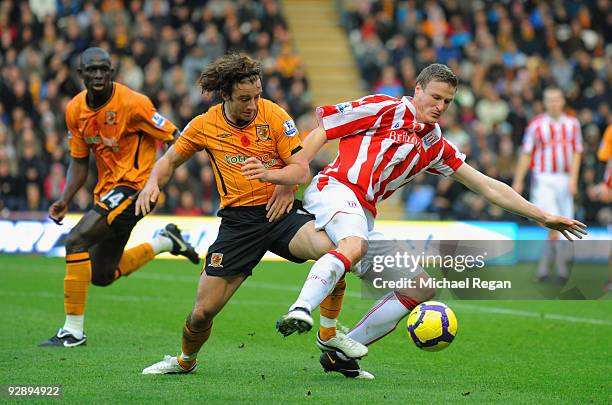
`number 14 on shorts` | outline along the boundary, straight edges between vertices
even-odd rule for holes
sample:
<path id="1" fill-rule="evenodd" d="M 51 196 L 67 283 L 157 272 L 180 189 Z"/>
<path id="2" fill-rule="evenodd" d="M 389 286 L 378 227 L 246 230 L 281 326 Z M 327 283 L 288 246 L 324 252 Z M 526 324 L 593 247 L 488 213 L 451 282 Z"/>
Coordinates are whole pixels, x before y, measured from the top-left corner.
<path id="1" fill-rule="evenodd" d="M 103 196 L 102 195 L 101 201 L 108 205 L 110 209 L 113 209 L 117 207 L 125 198 L 125 194 L 122 192 L 115 189 L 113 189 Z"/>

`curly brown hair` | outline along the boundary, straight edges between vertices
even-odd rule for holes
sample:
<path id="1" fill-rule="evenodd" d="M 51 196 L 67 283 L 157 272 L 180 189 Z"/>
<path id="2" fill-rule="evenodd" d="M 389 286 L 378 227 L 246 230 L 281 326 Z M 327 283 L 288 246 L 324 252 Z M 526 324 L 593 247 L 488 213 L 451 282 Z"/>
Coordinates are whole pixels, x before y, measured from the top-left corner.
<path id="1" fill-rule="evenodd" d="M 230 53 L 221 57 L 206 67 L 201 74 L 198 80 L 198 84 L 201 88 L 203 92 L 212 92 L 219 96 L 226 96 L 231 97 L 233 86 L 237 83 L 247 80 L 254 84 L 259 78 L 261 81 L 262 67 L 260 62 L 253 59 L 246 55 L 238 53 Z"/>

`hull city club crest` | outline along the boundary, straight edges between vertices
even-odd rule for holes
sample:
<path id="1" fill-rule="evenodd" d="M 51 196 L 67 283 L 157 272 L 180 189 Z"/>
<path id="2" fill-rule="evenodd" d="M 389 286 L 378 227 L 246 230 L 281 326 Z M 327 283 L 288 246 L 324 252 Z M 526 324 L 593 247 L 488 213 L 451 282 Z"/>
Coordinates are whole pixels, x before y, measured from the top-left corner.
<path id="1" fill-rule="evenodd" d="M 270 136 L 270 130 L 268 125 L 256 125 L 256 136 L 257 138 L 256 142 L 266 141 L 271 139 Z"/>
<path id="2" fill-rule="evenodd" d="M 223 267 L 222 263 L 223 257 L 223 253 L 212 253 L 210 257 L 210 264 L 208 264 L 212 267 L 218 268 L 222 268 Z"/>
<path id="3" fill-rule="evenodd" d="M 116 123 L 116 112 L 114 111 L 106 111 L 105 114 L 105 120 L 104 124 L 107 125 L 115 125 Z"/>

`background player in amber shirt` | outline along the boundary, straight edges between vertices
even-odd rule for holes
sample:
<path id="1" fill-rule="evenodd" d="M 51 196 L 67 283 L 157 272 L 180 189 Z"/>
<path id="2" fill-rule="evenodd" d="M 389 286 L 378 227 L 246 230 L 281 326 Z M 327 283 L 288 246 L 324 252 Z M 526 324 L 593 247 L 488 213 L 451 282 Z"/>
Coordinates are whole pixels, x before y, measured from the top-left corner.
<path id="1" fill-rule="evenodd" d="M 40 345 L 49 346 L 72 347 L 85 344 L 87 338 L 83 332 L 85 302 L 89 283 L 106 287 L 119 277 L 128 275 L 152 259 L 156 254 L 167 251 L 185 256 L 195 263 L 199 260 L 195 250 L 183 240 L 176 225 L 170 223 L 149 243 L 144 243 L 124 252 L 131 230 L 141 217 L 134 214 L 135 196 L 145 183 L 154 164 L 157 140 L 166 143 L 173 141 L 177 127 L 156 112 L 149 98 L 111 80 L 114 72 L 109 54 L 101 48 L 88 48 L 81 56 L 78 72 L 86 88 L 72 99 L 67 106 L 66 123 L 68 127 L 71 159 L 65 189 L 60 200 L 53 203 L 49 210 L 49 217 L 59 224 L 66 214 L 70 202 L 75 194 L 86 182 L 88 171 L 88 157 L 91 150 L 95 156 L 98 172 L 98 180 L 94 192 L 95 207 L 85 214 L 68 235 L 66 242 L 66 273 L 64 281 L 64 306 L 66 317 L 65 325 L 51 338 Z"/>
<path id="2" fill-rule="evenodd" d="M 217 240 L 209 247 L 200 281 L 195 304 L 183 327 L 182 354 L 177 357 L 169 356 L 143 370 L 143 374 L 189 373 L 195 370 L 197 354 L 210 335 L 213 319 L 247 278 L 266 252 L 270 251 L 296 263 L 317 258 L 334 247 L 325 233 L 315 231 L 313 217 L 300 210 L 300 202 L 293 200 L 294 184 L 307 182 L 310 177 L 308 162 L 301 151 L 301 142 L 293 121 L 281 107 L 262 98 L 261 65 L 249 57 L 237 54 L 229 54 L 217 60 L 203 71 L 199 81 L 202 90 L 217 93 L 224 101 L 189 122 L 176 142 L 156 164 L 146 185 L 136 201 L 137 212 L 150 212 L 152 202 L 156 202 L 161 187 L 167 183 L 174 170 L 196 152 L 205 150 L 212 162 L 221 199 L 219 215 L 222 219 Z"/>
<path id="3" fill-rule="evenodd" d="M 603 180 L 601 183 L 594 187 L 591 192 L 592 198 L 609 204 L 612 203 L 612 124 L 610 124 L 604 133 L 597 155 L 599 160 L 603 161 L 606 165 Z M 607 283 L 604 287 L 604 290 L 608 291 L 612 291 L 612 251 L 611 249 L 609 260 L 609 279 Z M 612 224 L 608 224 L 609 233 L 612 235 Z"/>

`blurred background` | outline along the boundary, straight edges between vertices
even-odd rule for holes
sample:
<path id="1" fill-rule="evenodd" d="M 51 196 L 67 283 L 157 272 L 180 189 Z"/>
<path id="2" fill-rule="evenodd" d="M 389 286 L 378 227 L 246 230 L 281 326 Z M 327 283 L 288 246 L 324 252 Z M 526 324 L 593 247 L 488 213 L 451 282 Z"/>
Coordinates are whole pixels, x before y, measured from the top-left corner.
<path id="1" fill-rule="evenodd" d="M 524 129 L 531 117 L 543 112 L 542 90 L 553 83 L 563 88 L 569 113 L 577 116 L 582 126 L 584 149 L 575 217 L 592 225 L 606 225 L 612 216 L 610 207 L 589 197 L 591 188 L 602 179 L 604 166 L 595 156 L 604 131 L 612 122 L 610 80 L 612 76 L 612 8 L 607 0 L 580 1 L 422 1 L 360 0 L 356 1 L 242 0 L 125 0 L 79 1 L 57 0 L 0 0 L 0 218 L 17 217 L 27 212 L 44 212 L 63 190 L 69 157 L 64 116 L 67 102 L 83 88 L 75 69 L 78 55 L 88 46 L 100 46 L 110 51 L 116 70 L 116 80 L 149 96 L 160 112 L 181 128 L 218 101 L 200 93 L 195 81 L 203 67 L 229 50 L 241 50 L 264 62 L 264 96 L 281 105 L 293 116 L 303 134 L 314 127 L 313 106 L 345 101 L 376 92 L 394 96 L 411 95 L 418 72 L 433 61 L 448 64 L 461 80 L 455 100 L 441 123 L 444 135 L 466 153 L 469 163 L 487 174 L 511 184 Z M 434 176 L 420 177 L 380 209 L 382 219 L 410 219 L 522 221 L 493 206 L 452 180 Z M 156 212 L 175 215 L 214 215 L 220 205 L 212 170 L 205 152 L 177 170 Z M 70 208 L 71 212 L 87 211 L 96 179 L 92 169 L 87 185 L 78 193 Z M 333 159 L 334 149 L 324 151 L 313 164 L 316 171 Z"/>

